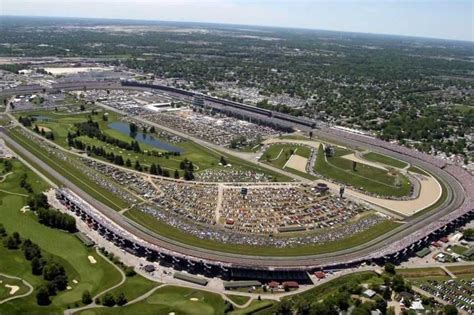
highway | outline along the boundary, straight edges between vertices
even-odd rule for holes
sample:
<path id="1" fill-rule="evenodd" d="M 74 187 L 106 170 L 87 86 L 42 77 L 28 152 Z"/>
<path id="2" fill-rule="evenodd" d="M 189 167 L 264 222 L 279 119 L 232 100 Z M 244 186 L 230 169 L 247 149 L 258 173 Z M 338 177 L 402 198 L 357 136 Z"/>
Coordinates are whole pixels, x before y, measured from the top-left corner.
<path id="1" fill-rule="evenodd" d="M 445 184 L 447 191 L 447 199 L 442 205 L 426 214 L 410 219 L 406 224 L 362 245 L 336 252 L 316 255 L 285 257 L 254 256 L 233 254 L 198 248 L 172 240 L 152 232 L 137 224 L 91 197 L 73 183 L 50 167 L 40 159 L 16 142 L 2 129 L 0 134 L 8 144 L 30 161 L 39 166 L 43 172 L 56 179 L 121 227 L 145 241 L 174 252 L 191 257 L 196 260 L 205 260 L 214 263 L 223 263 L 237 266 L 257 268 L 292 269 L 298 270 L 343 263 L 349 263 L 366 259 L 371 254 L 380 250 L 406 236 L 418 231 L 430 223 L 457 209 L 464 203 L 465 193 L 460 183 L 453 177 L 445 171 L 426 162 L 381 148 L 352 140 L 341 139 L 324 131 L 318 131 L 317 136 L 331 141 L 340 142 L 343 140 L 349 146 L 366 148 L 376 152 L 388 154 L 423 168 L 429 171 Z M 80 89 L 83 85 L 74 87 Z M 105 85 L 110 89 L 110 85 Z"/>

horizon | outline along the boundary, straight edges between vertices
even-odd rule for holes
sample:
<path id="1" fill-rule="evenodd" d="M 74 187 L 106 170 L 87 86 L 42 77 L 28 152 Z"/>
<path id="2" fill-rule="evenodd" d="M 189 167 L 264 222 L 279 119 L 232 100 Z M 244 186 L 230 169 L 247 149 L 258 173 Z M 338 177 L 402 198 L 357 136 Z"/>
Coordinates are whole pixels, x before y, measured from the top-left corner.
<path id="1" fill-rule="evenodd" d="M 41 18 L 86 19 L 184 23 L 194 23 L 284 28 L 368 34 L 388 36 L 399 36 L 419 38 L 474 42 L 474 33 L 473 2 L 460 0 L 456 1 L 416 1 L 408 3 L 404 1 L 336 1 L 329 3 L 322 1 L 311 2 L 306 0 L 300 0 L 290 4 L 285 0 L 276 1 L 273 5 L 269 1 L 227 0 L 209 0 L 199 4 L 192 0 L 178 0 L 172 3 L 166 0 L 157 3 L 146 0 L 140 0 L 135 3 L 125 0 L 110 10 L 110 0 L 86 0 L 81 2 L 76 0 L 66 3 L 60 3 L 53 0 L 4 0 L 0 9 L 0 16 L 10 17 Z M 90 11 L 90 6 L 94 6 L 94 10 Z"/>
<path id="2" fill-rule="evenodd" d="M 27 18 L 69 20 L 85 20 L 103 22 L 141 22 L 163 24 L 169 23 L 212 26 L 246 27 L 250 30 L 259 28 L 264 29 L 262 28 L 289 30 L 298 30 L 320 32 L 338 33 L 347 34 L 363 35 L 379 37 L 394 37 L 410 39 L 433 40 L 453 42 L 470 43 L 474 44 L 474 39 L 470 40 L 445 38 L 413 35 L 397 34 L 382 33 L 366 32 L 348 31 L 329 29 L 297 27 L 285 26 L 249 24 L 241 24 L 218 22 L 196 21 L 159 20 L 134 18 L 106 18 L 92 17 L 70 16 L 56 16 L 22 15 L 0 15 L 0 17 L 13 18 Z"/>

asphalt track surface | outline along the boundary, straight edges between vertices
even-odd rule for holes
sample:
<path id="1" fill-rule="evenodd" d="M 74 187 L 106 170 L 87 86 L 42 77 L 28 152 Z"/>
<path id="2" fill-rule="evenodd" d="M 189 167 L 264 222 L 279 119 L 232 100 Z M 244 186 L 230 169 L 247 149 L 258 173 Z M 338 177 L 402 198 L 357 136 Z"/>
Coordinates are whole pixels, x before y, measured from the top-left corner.
<path id="1" fill-rule="evenodd" d="M 423 161 L 374 146 L 352 140 L 342 139 L 323 131 L 315 131 L 316 135 L 329 141 L 342 142 L 349 146 L 369 149 L 376 152 L 390 155 L 425 169 L 434 175 L 445 184 L 447 192 L 447 197 L 444 203 L 435 209 L 417 217 L 409 219 L 407 223 L 383 235 L 361 245 L 335 252 L 303 256 L 257 256 L 233 254 L 200 248 L 175 241 L 153 232 L 143 227 L 94 199 L 74 184 L 15 141 L 2 129 L 0 133 L 7 143 L 27 159 L 39 166 L 41 171 L 45 172 L 56 179 L 94 207 L 115 223 L 136 236 L 152 244 L 195 260 L 205 260 L 211 263 L 221 263 L 228 265 L 245 267 L 277 269 L 305 269 L 323 266 L 361 261 L 370 254 L 386 247 L 404 237 L 408 236 L 460 207 L 464 203 L 465 195 L 463 188 L 455 178 L 443 170 Z M 94 87 L 88 85 L 88 88 L 104 88 L 104 84 L 98 84 Z M 74 89 L 82 88 L 83 84 L 79 86 L 75 85 Z M 22 93 L 28 93 L 24 89 Z"/>

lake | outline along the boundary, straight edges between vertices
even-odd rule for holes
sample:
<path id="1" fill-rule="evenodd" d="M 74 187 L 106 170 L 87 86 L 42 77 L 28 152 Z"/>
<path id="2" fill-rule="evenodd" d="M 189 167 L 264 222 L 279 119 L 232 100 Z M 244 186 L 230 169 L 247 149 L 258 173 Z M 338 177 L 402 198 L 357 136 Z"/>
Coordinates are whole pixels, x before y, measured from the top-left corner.
<path id="1" fill-rule="evenodd" d="M 136 134 L 135 140 L 141 143 L 145 144 L 150 145 L 161 150 L 173 152 L 178 152 L 182 153 L 184 150 L 181 148 L 155 138 L 152 135 L 143 133 L 138 131 Z M 130 131 L 129 124 L 124 122 L 114 122 L 109 124 L 108 123 L 108 127 L 117 131 L 125 135 L 130 136 Z"/>

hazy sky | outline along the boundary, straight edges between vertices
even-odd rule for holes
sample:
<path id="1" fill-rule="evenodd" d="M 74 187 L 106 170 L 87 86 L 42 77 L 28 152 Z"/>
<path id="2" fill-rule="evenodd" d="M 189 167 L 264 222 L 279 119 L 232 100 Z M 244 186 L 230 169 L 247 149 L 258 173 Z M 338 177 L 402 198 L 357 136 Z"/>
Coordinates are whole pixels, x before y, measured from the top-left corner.
<path id="1" fill-rule="evenodd" d="M 474 0 L 360 0 L 336 0 L 330 1 L 304 0 L 136 0 L 0 0 L 0 15 L 19 15 L 118 18 L 178 21 L 191 21 L 293 27 L 360 32 L 407 35 L 474 41 Z"/>

